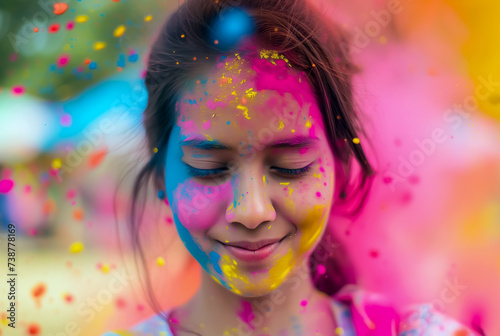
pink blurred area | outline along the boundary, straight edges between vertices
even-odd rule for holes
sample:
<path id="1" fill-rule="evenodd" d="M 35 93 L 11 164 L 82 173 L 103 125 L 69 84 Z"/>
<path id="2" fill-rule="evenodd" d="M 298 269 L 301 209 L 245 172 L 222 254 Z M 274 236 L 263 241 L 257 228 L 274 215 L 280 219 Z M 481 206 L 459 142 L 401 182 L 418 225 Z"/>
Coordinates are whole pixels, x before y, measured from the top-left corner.
<path id="1" fill-rule="evenodd" d="M 492 43 L 500 30 L 493 13 L 500 14 L 500 3 L 490 0 L 453 0 L 398 1 L 390 0 L 310 1 L 352 34 L 356 51 L 353 55 L 361 70 L 355 81 L 355 92 L 369 135 L 360 140 L 378 172 L 365 211 L 354 223 L 339 218 L 334 229 L 351 256 L 361 284 L 368 290 L 387 293 L 397 305 L 419 302 L 431 302 L 447 314 L 468 325 L 480 325 L 488 335 L 500 335 L 500 322 L 497 317 L 500 305 L 500 45 Z M 26 239 L 24 257 L 28 267 L 48 259 L 53 271 L 46 274 L 33 271 L 26 277 L 23 301 L 30 310 L 24 326 L 37 321 L 44 330 L 64 330 L 64 324 L 50 323 L 35 316 L 76 320 L 83 334 L 98 334 L 114 328 L 126 328 L 153 314 L 141 289 L 139 279 L 135 279 L 104 306 L 100 316 L 87 323 L 75 308 L 107 287 L 115 271 L 128 270 L 135 273 L 134 263 L 127 245 L 120 245 L 116 235 L 114 197 L 125 167 L 137 166 L 137 157 L 110 150 L 98 168 L 83 165 L 59 182 L 52 176 L 45 183 L 37 177 L 58 153 L 49 153 L 46 161 L 10 167 L 2 171 L 2 179 L 13 179 L 16 185 L 7 195 L 7 207 Z M 142 237 L 155 291 L 164 309 L 185 302 L 199 285 L 199 268 L 179 241 L 174 228 L 169 207 L 152 192 L 147 203 Z M 125 180 L 125 187 L 117 191 L 117 223 L 122 235 L 126 230 L 125 219 L 129 210 L 131 174 Z M 47 283 L 47 293 L 41 308 L 37 308 L 30 292 L 39 281 Z M 69 253 L 69 247 L 76 241 L 84 242 L 85 250 L 78 254 Z M 71 292 L 76 300 L 70 302 L 60 299 L 64 292 Z M 73 280 L 61 285 L 61 279 L 75 275 Z M 103 264 L 110 264 L 111 271 L 103 271 Z M 142 147 L 136 146 L 133 151 L 146 153 Z M 165 265 L 158 264 L 158 256 L 164 258 Z"/>

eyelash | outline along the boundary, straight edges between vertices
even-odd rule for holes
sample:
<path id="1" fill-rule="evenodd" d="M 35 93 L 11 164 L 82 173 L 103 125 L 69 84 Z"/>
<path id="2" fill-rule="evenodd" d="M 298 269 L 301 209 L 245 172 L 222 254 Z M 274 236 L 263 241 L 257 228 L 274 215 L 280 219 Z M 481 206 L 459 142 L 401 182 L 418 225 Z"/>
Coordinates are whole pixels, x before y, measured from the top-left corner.
<path id="1" fill-rule="evenodd" d="M 217 175 L 228 170 L 224 168 L 212 169 L 201 169 L 195 168 L 189 165 L 187 165 L 188 170 L 190 175 L 196 177 L 202 178 Z M 273 167 L 288 177 L 298 177 L 304 175 L 309 172 L 312 168 L 313 162 L 304 167 L 295 169 L 290 169 Z"/>

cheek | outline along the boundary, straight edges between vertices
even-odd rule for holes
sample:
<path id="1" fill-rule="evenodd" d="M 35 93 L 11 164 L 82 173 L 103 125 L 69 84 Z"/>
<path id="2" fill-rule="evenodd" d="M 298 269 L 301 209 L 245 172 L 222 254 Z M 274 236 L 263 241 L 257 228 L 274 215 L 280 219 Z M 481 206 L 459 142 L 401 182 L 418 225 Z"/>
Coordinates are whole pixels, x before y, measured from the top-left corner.
<path id="1" fill-rule="evenodd" d="M 313 174 L 314 178 L 308 180 L 291 186 L 287 186 L 283 191 L 285 196 L 284 205 L 292 219 L 292 222 L 297 226 L 298 234 L 296 241 L 296 251 L 301 254 L 308 252 L 321 237 L 327 224 L 333 199 L 333 171 L 330 169 L 320 164 L 320 172 Z"/>
<path id="2" fill-rule="evenodd" d="M 226 201 L 231 194 L 231 187 L 229 183 L 222 184 L 217 186 L 212 186 L 202 185 L 193 181 L 188 182 L 178 186 L 174 193 L 174 197 L 177 201 L 175 207 L 173 208 L 183 226 L 190 230 L 198 230 L 202 231 L 207 230 L 218 222 L 225 219 L 219 217 L 225 213 Z"/>

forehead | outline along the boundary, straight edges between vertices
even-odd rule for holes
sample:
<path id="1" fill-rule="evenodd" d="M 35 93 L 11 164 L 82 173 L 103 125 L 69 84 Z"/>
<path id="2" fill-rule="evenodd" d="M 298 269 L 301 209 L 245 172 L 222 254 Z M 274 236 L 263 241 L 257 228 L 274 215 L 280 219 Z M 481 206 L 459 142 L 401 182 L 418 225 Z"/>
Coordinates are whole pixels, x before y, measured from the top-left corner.
<path id="1" fill-rule="evenodd" d="M 204 135 L 208 138 L 215 137 L 220 138 L 221 134 L 231 135 L 234 140 L 239 135 L 244 135 L 256 133 L 272 121 L 279 124 L 282 130 L 287 130 L 288 135 L 311 135 L 311 125 L 322 128 L 322 117 L 315 97 L 308 82 L 305 73 L 297 71 L 291 67 L 287 59 L 273 51 L 262 50 L 258 53 L 246 56 L 236 54 L 226 57 L 220 55 L 215 66 L 186 83 L 176 107 L 178 116 L 177 125 L 181 127 L 181 134 L 186 136 L 193 135 Z"/>

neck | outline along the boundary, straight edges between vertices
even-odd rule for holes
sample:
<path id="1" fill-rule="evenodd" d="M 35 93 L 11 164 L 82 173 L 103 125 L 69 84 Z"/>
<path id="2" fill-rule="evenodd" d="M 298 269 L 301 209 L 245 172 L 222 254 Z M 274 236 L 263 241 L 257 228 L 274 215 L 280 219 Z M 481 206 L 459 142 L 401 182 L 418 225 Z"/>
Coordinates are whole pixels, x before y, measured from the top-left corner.
<path id="1" fill-rule="evenodd" d="M 266 295 L 258 297 L 243 297 L 233 293 L 215 282 L 206 272 L 202 272 L 201 286 L 193 298 L 185 305 L 176 310 L 173 314 L 179 325 L 203 335 L 291 335 L 308 334 L 309 325 L 315 324 L 313 330 L 317 330 L 319 321 L 325 328 L 332 327 L 333 319 L 330 308 L 330 298 L 316 289 L 311 280 L 307 260 L 286 282 Z M 190 335 L 179 331 L 178 335 Z"/>

